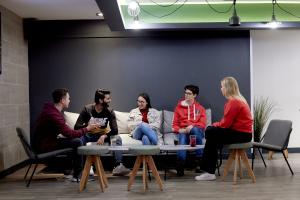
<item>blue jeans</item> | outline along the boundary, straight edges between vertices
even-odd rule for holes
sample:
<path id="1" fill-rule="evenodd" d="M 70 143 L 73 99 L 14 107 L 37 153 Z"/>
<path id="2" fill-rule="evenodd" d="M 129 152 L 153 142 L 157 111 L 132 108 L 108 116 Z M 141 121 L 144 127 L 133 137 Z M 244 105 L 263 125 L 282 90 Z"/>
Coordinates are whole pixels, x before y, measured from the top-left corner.
<path id="1" fill-rule="evenodd" d="M 98 134 L 86 134 L 80 138 L 85 146 L 87 144 L 85 143 L 92 142 L 97 142 L 100 137 L 100 135 Z M 118 163 L 122 163 L 123 155 L 122 156 L 122 151 L 116 151 L 114 152 L 115 162 Z M 120 136 L 118 135 L 116 135 L 116 145 L 118 146 L 122 146 L 122 140 Z M 111 144 L 110 143 L 110 137 L 108 136 L 105 140 L 105 141 L 103 142 Z"/>
<path id="2" fill-rule="evenodd" d="M 196 143 L 197 145 L 201 145 L 202 144 L 202 140 L 204 137 L 204 130 L 200 128 L 196 127 L 193 127 L 190 132 L 190 133 L 187 134 L 183 133 L 179 133 L 178 136 L 179 141 L 179 145 L 185 145 L 189 144 L 189 140 L 190 140 L 189 136 L 191 135 L 195 135 L 196 137 Z M 186 150 L 179 150 L 177 153 L 177 158 L 180 160 L 185 161 L 186 159 Z M 196 157 L 202 157 L 203 151 L 203 149 L 200 149 L 196 150 Z"/>
<path id="3" fill-rule="evenodd" d="M 142 141 L 143 145 L 157 145 L 158 142 L 157 133 L 152 129 L 150 127 L 147 123 L 142 122 L 136 129 L 133 134 L 133 138 Z"/>

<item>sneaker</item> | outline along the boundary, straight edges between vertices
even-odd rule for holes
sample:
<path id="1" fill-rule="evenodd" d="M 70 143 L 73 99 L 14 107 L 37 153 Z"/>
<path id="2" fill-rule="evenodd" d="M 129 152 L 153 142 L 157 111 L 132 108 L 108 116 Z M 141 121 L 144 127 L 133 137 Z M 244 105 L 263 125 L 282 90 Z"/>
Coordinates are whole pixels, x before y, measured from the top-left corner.
<path id="1" fill-rule="evenodd" d="M 121 162 L 119 166 L 118 164 L 118 166 L 114 168 L 112 172 L 113 176 L 122 176 L 126 175 L 130 173 L 130 170 L 125 167 Z"/>
<path id="2" fill-rule="evenodd" d="M 206 172 L 207 173 L 204 173 L 200 175 L 195 177 L 195 180 L 200 181 L 209 181 L 216 180 L 216 178 L 215 174 L 211 174 Z"/>
<path id="3" fill-rule="evenodd" d="M 89 174 L 90 176 L 94 176 L 95 174 L 93 168 L 92 166 L 89 172 Z"/>

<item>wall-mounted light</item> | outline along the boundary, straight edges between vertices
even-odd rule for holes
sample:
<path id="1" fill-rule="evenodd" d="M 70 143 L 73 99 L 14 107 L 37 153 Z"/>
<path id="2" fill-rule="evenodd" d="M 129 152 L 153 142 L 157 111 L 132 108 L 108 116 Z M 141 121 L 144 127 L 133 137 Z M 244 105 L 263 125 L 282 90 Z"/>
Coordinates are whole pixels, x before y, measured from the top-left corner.
<path id="1" fill-rule="evenodd" d="M 276 2 L 277 4 L 276 0 L 272 0 L 272 16 L 271 21 L 266 25 L 269 27 L 273 29 L 276 29 L 280 24 L 281 26 L 281 22 L 277 21 L 275 13 L 275 7 L 274 9 Z"/>
<path id="2" fill-rule="evenodd" d="M 237 14 L 236 9 L 236 0 L 233 0 L 233 14 L 229 19 L 229 25 L 232 26 L 240 26 L 240 18 Z"/>
<path id="3" fill-rule="evenodd" d="M 140 11 L 140 7 L 137 1 L 131 1 L 128 5 L 128 14 L 134 19 L 135 23 L 137 23 L 139 19 L 138 18 Z"/>

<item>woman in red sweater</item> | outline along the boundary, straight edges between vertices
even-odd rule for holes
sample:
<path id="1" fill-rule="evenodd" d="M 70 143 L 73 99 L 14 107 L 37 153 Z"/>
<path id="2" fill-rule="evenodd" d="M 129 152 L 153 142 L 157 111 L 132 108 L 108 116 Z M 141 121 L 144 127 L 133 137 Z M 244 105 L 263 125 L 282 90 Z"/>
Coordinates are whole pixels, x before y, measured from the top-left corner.
<path id="1" fill-rule="evenodd" d="M 219 147 L 225 144 L 242 143 L 250 142 L 252 138 L 252 129 L 253 121 L 250 109 L 248 104 L 244 97 L 240 94 L 238 84 L 234 77 L 225 77 L 221 82 L 221 91 L 223 95 L 227 100 L 224 107 L 224 115 L 220 122 L 216 122 L 206 129 L 205 134 L 206 139 L 201 166 L 201 169 L 206 172 L 194 178 L 197 180 L 203 181 L 208 180 L 215 180 L 216 178 L 215 173 L 218 156 L 218 152 L 217 151 Z"/>

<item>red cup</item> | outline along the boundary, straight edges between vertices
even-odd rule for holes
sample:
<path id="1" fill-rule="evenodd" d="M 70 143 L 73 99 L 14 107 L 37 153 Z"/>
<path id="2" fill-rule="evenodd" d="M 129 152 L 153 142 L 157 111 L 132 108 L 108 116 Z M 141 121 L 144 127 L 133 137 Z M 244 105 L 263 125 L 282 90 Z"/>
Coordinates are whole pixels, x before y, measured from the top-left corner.
<path id="1" fill-rule="evenodd" d="M 196 136 L 194 135 L 190 135 L 190 145 L 191 147 L 195 147 L 196 145 Z"/>

